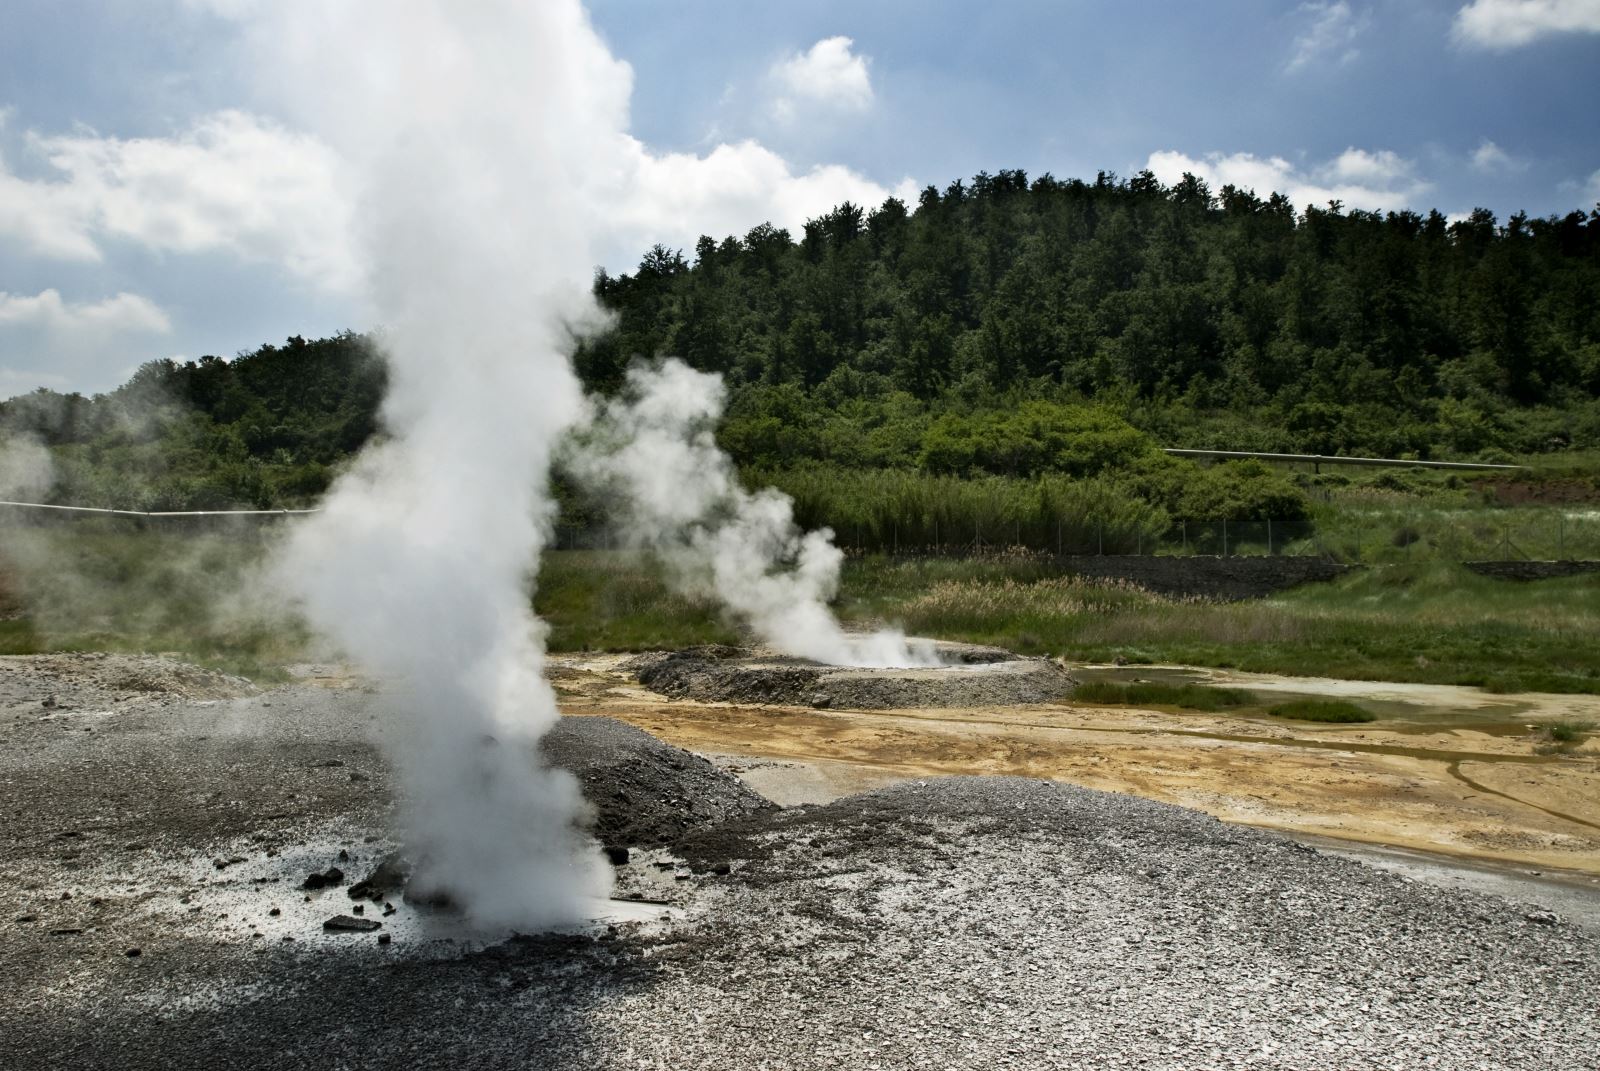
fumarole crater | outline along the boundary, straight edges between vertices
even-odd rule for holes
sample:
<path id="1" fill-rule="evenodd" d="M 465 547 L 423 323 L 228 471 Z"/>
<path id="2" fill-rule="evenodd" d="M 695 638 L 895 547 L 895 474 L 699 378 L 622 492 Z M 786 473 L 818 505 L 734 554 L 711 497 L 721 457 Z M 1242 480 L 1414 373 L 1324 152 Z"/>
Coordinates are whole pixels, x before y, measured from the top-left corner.
<path id="1" fill-rule="evenodd" d="M 782 655 L 761 647 L 699 646 L 671 653 L 642 656 L 631 665 L 643 685 L 669 698 L 716 702 L 755 703 L 864 710 L 1050 703 L 1067 697 L 1077 682 L 1066 668 L 1052 659 L 1018 656 L 1001 648 L 922 640 L 936 654 L 939 665 L 909 668 L 843 667 Z"/>

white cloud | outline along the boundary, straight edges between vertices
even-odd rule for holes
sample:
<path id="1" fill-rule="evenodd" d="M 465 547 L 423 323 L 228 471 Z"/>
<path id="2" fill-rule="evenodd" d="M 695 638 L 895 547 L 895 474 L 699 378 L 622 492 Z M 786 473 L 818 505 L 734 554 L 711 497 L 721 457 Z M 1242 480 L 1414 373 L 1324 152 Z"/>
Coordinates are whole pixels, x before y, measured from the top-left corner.
<path id="1" fill-rule="evenodd" d="M 55 136 L 28 135 L 27 144 L 55 173 L 37 180 L 22 179 L 0 163 L 0 241 L 16 242 L 27 252 L 49 258 L 95 262 L 104 259 L 107 241 L 125 241 L 158 251 L 182 253 L 226 252 L 246 261 L 279 263 L 295 274 L 337 291 L 350 288 L 356 278 L 349 240 L 350 202 L 340 185 L 338 160 L 330 149 L 312 137 L 236 110 L 201 117 L 189 130 L 170 138 L 113 138 L 87 131 Z"/>
<path id="2" fill-rule="evenodd" d="M 776 114 L 783 119 L 791 118 L 802 104 L 812 104 L 839 111 L 863 111 L 869 107 L 875 97 L 868 70 L 868 58 L 852 53 L 853 40 L 845 36 L 835 36 L 819 40 L 807 51 L 793 55 L 775 65 L 768 74 L 778 89 L 772 106 Z"/>
<path id="3" fill-rule="evenodd" d="M 95 380 L 90 386 L 96 388 L 113 385 L 106 378 L 107 370 L 139 363 L 151 338 L 169 334 L 173 327 L 166 312 L 145 297 L 125 292 L 94 302 L 66 301 L 56 289 L 46 289 L 33 296 L 0 291 L 0 352 L 5 353 L 5 365 L 0 367 L 0 397 L 16 393 L 18 385 L 30 387 L 71 383 L 81 386 L 85 373 Z"/>
<path id="4" fill-rule="evenodd" d="M 1494 50 L 1506 50 L 1526 45 L 1541 38 L 1570 33 L 1600 33 L 1600 0 L 1474 0 L 1458 11 L 1452 29 L 1454 40 L 1463 45 Z"/>
<path id="5" fill-rule="evenodd" d="M 754 141 L 720 145 L 704 156 L 682 153 L 653 155 L 640 143 L 630 138 L 632 150 L 616 219 L 638 252 L 654 241 L 687 248 L 701 233 L 716 236 L 741 235 L 759 223 L 768 222 L 797 232 L 806 219 L 821 215 L 846 200 L 871 209 L 891 195 L 914 201 L 918 188 L 907 178 L 892 190 L 839 165 L 824 165 L 796 174 L 782 157 Z"/>
<path id="6" fill-rule="evenodd" d="M 1298 11 L 1310 19 L 1309 25 L 1293 40 L 1291 55 L 1285 70 L 1293 74 L 1325 56 L 1339 63 L 1348 63 L 1360 54 L 1354 43 L 1370 26 L 1371 16 L 1367 11 L 1356 12 L 1346 0 L 1320 0 L 1301 5 Z"/>
<path id="7" fill-rule="evenodd" d="M 1485 138 L 1473 152 L 1470 159 L 1473 169 L 1484 174 L 1507 174 L 1525 171 L 1528 167 L 1527 162 L 1519 159 L 1508 153 L 1491 140 Z"/>
<path id="8" fill-rule="evenodd" d="M 1203 179 L 1215 190 L 1230 184 L 1265 198 L 1275 191 L 1284 194 L 1297 208 L 1339 200 L 1346 208 L 1385 211 L 1414 207 L 1432 185 L 1416 176 L 1414 163 L 1387 150 L 1376 152 L 1351 147 L 1329 162 L 1308 168 L 1298 167 L 1279 156 L 1263 157 L 1248 153 L 1212 153 L 1198 158 L 1174 151 L 1152 152 L 1146 166 L 1165 184 L 1172 185 L 1187 171 Z"/>
<path id="9" fill-rule="evenodd" d="M 64 301 L 56 289 L 47 289 L 32 297 L 0 291 L 0 328 L 20 326 L 38 328 L 56 334 L 83 334 L 96 335 L 138 332 L 167 333 L 171 328 L 170 319 L 164 311 L 144 297 L 124 292 L 95 303 L 77 303 Z"/>

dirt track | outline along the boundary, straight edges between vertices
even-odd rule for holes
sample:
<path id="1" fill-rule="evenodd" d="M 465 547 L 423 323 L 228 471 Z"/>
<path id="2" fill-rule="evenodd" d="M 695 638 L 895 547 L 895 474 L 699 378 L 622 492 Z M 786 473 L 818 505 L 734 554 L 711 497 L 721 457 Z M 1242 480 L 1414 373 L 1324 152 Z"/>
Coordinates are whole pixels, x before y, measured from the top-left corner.
<path id="1" fill-rule="evenodd" d="M 1538 756 L 1530 734 L 1508 735 L 1499 724 L 1301 726 L 1265 718 L 1066 705 L 855 711 L 669 701 L 633 683 L 620 656 L 557 659 L 556 681 L 569 711 L 616 716 L 690 750 L 796 763 L 752 768 L 743 775 L 759 790 L 783 802 L 819 801 L 908 778 L 958 773 L 1040 777 L 1197 808 L 1225 820 L 1293 832 L 1600 875 L 1600 746 L 1593 740 L 1569 756 Z M 1451 707 L 1509 705 L 1509 699 L 1465 689 L 1215 674 L 1219 681 L 1266 691 L 1314 691 Z M 1600 698 L 1565 696 L 1517 697 L 1517 717 L 1588 717 L 1600 721 Z"/>

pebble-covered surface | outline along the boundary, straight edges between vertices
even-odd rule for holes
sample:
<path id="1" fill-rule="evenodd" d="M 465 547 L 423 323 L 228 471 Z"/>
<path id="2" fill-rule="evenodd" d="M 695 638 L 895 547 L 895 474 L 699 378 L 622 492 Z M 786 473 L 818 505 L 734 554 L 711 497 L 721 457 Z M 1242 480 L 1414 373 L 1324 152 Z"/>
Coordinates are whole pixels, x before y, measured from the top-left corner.
<path id="1" fill-rule="evenodd" d="M 1176 807 L 1037 781 L 963 778 L 911 783 L 819 807 L 747 811 L 725 823 L 693 822 L 677 841 L 678 865 L 644 852 L 628 866 L 656 868 L 678 893 L 674 919 L 568 935 L 450 944 L 401 927 L 372 902 L 359 917 L 344 885 L 308 893 L 258 877 L 320 836 L 317 853 L 348 849 L 352 878 L 378 854 L 388 802 L 387 773 L 367 743 L 381 698 L 298 686 L 222 702 L 153 708 L 103 720 L 92 735 L 34 714 L 0 728 L 0 1068 L 788 1068 L 1495 1069 L 1594 1069 L 1600 1048 L 1600 947 L 1593 934 L 1530 904 L 1430 887 Z M 669 800 L 672 776 L 706 771 L 668 761 L 630 766 L 634 779 L 662 777 L 653 798 Z M 337 914 L 381 922 L 374 933 L 321 929 Z M 567 744 L 606 748 L 607 732 L 593 726 Z"/>

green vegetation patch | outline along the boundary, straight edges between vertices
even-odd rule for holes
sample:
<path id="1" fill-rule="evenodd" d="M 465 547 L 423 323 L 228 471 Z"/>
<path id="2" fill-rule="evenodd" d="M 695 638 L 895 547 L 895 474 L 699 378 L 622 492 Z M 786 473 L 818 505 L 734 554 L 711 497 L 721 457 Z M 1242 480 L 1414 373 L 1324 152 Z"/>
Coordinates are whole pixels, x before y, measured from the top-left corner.
<path id="1" fill-rule="evenodd" d="M 1575 744 L 1580 743 L 1587 737 L 1587 732 L 1593 728 L 1592 724 L 1588 722 L 1557 722 L 1547 726 L 1545 730 L 1552 741 L 1561 744 Z"/>
<path id="2" fill-rule="evenodd" d="M 543 555 L 534 601 L 535 611 L 550 625 L 549 648 L 556 651 L 593 650 L 632 651 L 671 649 L 701 644 L 740 642 L 738 630 L 727 622 L 714 600 L 679 595 L 668 586 L 659 567 L 638 553 L 599 551 L 555 551 Z"/>
<path id="3" fill-rule="evenodd" d="M 1376 720 L 1376 715 L 1357 704 L 1345 700 L 1301 699 L 1278 704 L 1268 710 L 1270 716 L 1294 720 L 1330 723 L 1362 723 Z"/>
<path id="4" fill-rule="evenodd" d="M 1252 694 L 1245 690 L 1193 684 L 1178 685 L 1155 682 L 1140 682 L 1088 681 L 1079 685 L 1072 694 L 1075 700 L 1095 704 L 1162 707 L 1174 707 L 1203 711 L 1217 711 L 1247 706 L 1255 700 Z"/>

